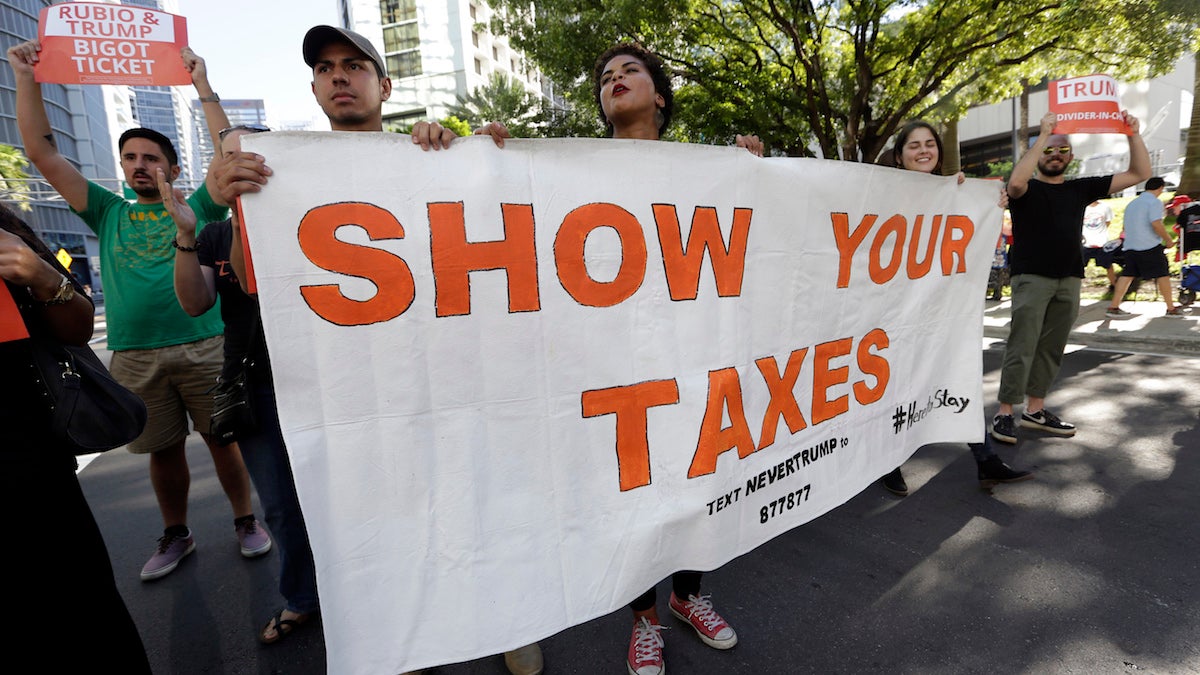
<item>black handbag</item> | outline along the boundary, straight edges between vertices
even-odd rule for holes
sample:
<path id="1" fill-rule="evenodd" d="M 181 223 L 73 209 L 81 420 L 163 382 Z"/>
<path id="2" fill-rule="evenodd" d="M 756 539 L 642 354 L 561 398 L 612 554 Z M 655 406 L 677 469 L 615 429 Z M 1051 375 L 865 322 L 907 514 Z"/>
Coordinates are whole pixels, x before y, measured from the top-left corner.
<path id="1" fill-rule="evenodd" d="M 214 402 L 210 425 L 210 433 L 220 444 L 225 445 L 236 441 L 245 434 L 255 432 L 258 427 L 256 417 L 250 399 L 249 370 L 252 362 L 244 358 L 241 369 L 234 377 L 228 379 L 220 378 L 214 390 Z"/>
<path id="2" fill-rule="evenodd" d="M 250 371 L 254 363 L 248 356 L 242 359 L 239 371 L 229 379 L 219 378 L 214 389 L 214 402 L 210 425 L 210 433 L 220 444 L 225 445 L 236 441 L 244 435 L 257 431 L 258 425 L 250 398 Z M 251 350 L 259 332 L 261 319 L 256 319 L 248 344 Z"/>
<path id="3" fill-rule="evenodd" d="M 53 340 L 37 338 L 31 340 L 31 353 L 52 415 L 51 432 L 55 439 L 73 448 L 76 455 L 101 452 L 130 443 L 142 433 L 147 420 L 147 409 L 140 397 L 116 382 L 89 346 L 65 345 Z"/>

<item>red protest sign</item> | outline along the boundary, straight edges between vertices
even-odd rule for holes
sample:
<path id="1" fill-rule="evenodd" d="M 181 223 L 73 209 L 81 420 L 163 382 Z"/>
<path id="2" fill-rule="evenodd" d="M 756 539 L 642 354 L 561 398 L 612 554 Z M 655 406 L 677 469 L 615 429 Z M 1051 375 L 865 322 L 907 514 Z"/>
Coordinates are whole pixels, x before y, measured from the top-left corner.
<path id="1" fill-rule="evenodd" d="M 1132 134 L 1122 115 L 1116 81 L 1107 75 L 1090 75 L 1051 82 L 1049 88 L 1049 109 L 1059 117 L 1053 132 L 1062 134 L 1079 133 L 1117 133 L 1128 135 Z"/>
<path id="2" fill-rule="evenodd" d="M 26 327 L 13 298 L 6 284 L 0 282 L 0 342 L 4 342 L 27 338 L 29 337 Z"/>
<path id="3" fill-rule="evenodd" d="M 63 2 L 42 9 L 39 22 L 39 39 L 42 47 L 34 75 L 38 82 L 74 84 L 107 84 L 164 86 L 191 84 L 191 78 L 183 66 L 178 52 L 187 44 L 186 21 L 184 17 L 145 8 L 111 4 L 79 2 Z"/>

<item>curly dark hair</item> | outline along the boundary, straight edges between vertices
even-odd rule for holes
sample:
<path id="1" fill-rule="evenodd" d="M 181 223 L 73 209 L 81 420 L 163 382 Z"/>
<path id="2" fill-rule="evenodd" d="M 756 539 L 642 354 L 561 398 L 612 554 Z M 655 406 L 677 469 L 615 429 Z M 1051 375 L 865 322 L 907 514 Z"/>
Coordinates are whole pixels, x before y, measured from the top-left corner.
<path id="1" fill-rule="evenodd" d="M 935 165 L 932 174 L 941 175 L 944 158 L 944 148 L 940 135 L 934 126 L 922 120 L 913 120 L 906 123 L 896 135 L 893 146 L 893 162 L 895 167 L 903 169 L 902 158 L 903 149 L 908 138 L 916 129 L 923 128 L 929 130 L 935 141 L 938 151 L 938 160 Z"/>
<path id="2" fill-rule="evenodd" d="M 609 48 L 598 57 L 593 69 L 593 91 L 601 122 L 605 125 L 608 137 L 613 135 L 613 126 L 604 113 L 601 103 L 601 79 L 605 67 L 610 60 L 619 55 L 628 55 L 638 59 L 645 65 L 653 81 L 656 93 L 664 98 L 664 105 L 660 110 L 662 114 L 662 120 L 658 127 L 658 133 L 662 135 L 670 122 L 673 110 L 673 92 L 670 79 L 660 58 L 636 43 L 622 43 Z"/>

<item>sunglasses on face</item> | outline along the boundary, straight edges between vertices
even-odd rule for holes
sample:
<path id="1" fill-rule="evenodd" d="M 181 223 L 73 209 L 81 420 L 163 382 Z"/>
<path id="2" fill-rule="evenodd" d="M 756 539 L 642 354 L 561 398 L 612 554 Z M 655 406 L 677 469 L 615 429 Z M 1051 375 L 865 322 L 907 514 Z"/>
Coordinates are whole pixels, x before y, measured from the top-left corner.
<path id="1" fill-rule="evenodd" d="M 246 131 L 250 133 L 269 132 L 270 128 L 264 125 L 252 124 L 240 124 L 223 129 L 218 132 L 219 141 L 223 141 L 230 133 L 237 131 Z"/>
<path id="2" fill-rule="evenodd" d="M 1069 154 L 1071 151 L 1071 146 L 1067 145 L 1056 147 L 1047 147 L 1043 149 L 1043 155 L 1049 155 L 1057 153 L 1065 154 Z"/>

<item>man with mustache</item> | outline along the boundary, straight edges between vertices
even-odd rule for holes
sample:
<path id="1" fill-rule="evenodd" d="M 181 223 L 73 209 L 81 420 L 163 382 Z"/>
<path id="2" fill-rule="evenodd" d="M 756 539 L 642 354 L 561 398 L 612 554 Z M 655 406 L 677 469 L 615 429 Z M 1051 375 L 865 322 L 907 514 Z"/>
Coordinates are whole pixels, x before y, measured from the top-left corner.
<path id="1" fill-rule="evenodd" d="M 150 413 L 144 433 L 127 447 L 135 454 L 149 454 L 150 477 L 166 529 L 140 575 L 143 582 L 167 576 L 196 546 L 186 521 L 190 474 L 185 452 L 189 416 L 208 446 L 220 482 L 234 511 L 234 527 L 243 557 L 257 557 L 270 551 L 271 541 L 252 513 L 250 480 L 237 444 L 220 445 L 208 433 L 213 401 L 211 389 L 221 371 L 223 359 L 223 324 L 217 311 L 193 319 L 180 306 L 174 291 L 174 250 L 189 250 L 175 240 L 176 226 L 165 209 L 155 176 L 158 169 L 173 180 L 181 173 L 176 152 L 167 136 L 147 128 L 127 129 L 119 139 L 120 163 L 127 183 L 138 197 L 133 203 L 84 177 L 56 146 L 41 91 L 33 73 L 41 46 L 36 40 L 10 47 L 7 54 L 16 82 L 17 122 L 27 158 L 99 238 L 113 376 L 145 401 Z M 211 129 L 228 126 L 228 120 L 208 82 L 203 60 L 186 47 L 181 54 L 205 109 Z M 188 199 L 201 224 L 224 219 L 227 209 L 214 203 L 204 186 Z"/>
<path id="2" fill-rule="evenodd" d="M 1122 110 L 1128 130 L 1130 157 L 1128 170 L 1118 174 L 1065 180 L 1065 173 L 1074 156 L 1068 136 L 1053 133 L 1058 117 L 1053 111 L 1044 115 L 1037 140 L 1014 167 L 1007 189 L 1013 224 L 1013 244 L 1010 250 L 1012 305 L 1010 330 L 1002 366 L 998 414 L 994 417 L 990 432 L 994 439 L 1011 444 L 1017 441 L 1013 412 L 1014 404 L 1026 403 L 1019 425 L 1066 437 L 1073 436 L 1077 429 L 1044 408 L 1044 400 L 1060 366 L 1070 331 L 1078 314 L 1084 263 L 1080 245 L 1085 208 L 1092 202 L 1132 186 L 1150 177 L 1150 157 L 1139 132 L 1139 120 Z M 1040 178 L 1032 178 L 1036 168 Z"/>

